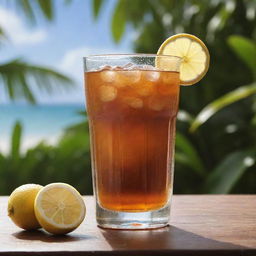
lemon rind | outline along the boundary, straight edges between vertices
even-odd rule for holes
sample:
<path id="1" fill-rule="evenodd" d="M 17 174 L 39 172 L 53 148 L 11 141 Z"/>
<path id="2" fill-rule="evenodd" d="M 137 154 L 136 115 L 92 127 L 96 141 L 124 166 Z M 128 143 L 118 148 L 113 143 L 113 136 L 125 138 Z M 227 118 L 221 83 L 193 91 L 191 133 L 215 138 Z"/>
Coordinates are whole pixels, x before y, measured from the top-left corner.
<path id="1" fill-rule="evenodd" d="M 180 84 L 183 85 L 188 86 L 194 84 L 198 82 L 204 77 L 207 72 L 209 68 L 210 59 L 210 55 L 208 50 L 204 42 L 195 36 L 187 33 L 180 33 L 170 37 L 163 42 L 158 50 L 157 54 L 160 55 L 161 55 L 163 54 L 163 50 L 171 41 L 175 41 L 176 39 L 184 37 L 190 39 L 191 41 L 195 41 L 200 44 L 202 48 L 206 55 L 206 58 L 205 67 L 204 71 L 200 74 L 194 79 L 188 80 L 180 80 Z M 157 62 L 156 65 L 157 67 Z"/>
<path id="2" fill-rule="evenodd" d="M 53 226 L 54 228 L 67 229 L 72 229 L 80 225 L 82 222 L 85 216 L 86 211 L 85 209 L 85 205 L 83 199 L 82 199 L 80 194 L 76 189 L 69 185 L 65 183 L 53 183 L 44 187 L 38 194 L 35 200 L 35 211 L 37 211 L 41 216 L 45 222 L 49 225 Z M 69 224 L 63 224 L 54 222 L 53 219 L 45 215 L 45 213 L 40 206 L 39 202 L 40 202 L 42 197 L 44 193 L 51 189 L 52 187 L 57 188 L 61 188 L 68 189 L 69 192 L 73 193 L 73 194 L 80 202 L 82 206 L 83 204 L 82 210 L 79 217 L 76 222 Z"/>

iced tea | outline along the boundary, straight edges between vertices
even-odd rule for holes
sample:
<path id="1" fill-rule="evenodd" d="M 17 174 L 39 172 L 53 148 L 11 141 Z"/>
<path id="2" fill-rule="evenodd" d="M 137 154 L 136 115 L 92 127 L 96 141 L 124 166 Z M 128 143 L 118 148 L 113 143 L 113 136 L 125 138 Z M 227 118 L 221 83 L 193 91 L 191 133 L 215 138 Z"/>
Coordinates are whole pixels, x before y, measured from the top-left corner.
<path id="1" fill-rule="evenodd" d="M 171 193 L 172 185 L 172 172 L 175 138 L 175 125 L 179 99 L 179 72 L 153 70 L 149 68 L 137 68 L 129 69 L 105 67 L 98 71 L 86 72 L 85 79 L 86 83 L 87 109 L 89 117 L 92 149 L 92 158 L 95 178 L 96 194 L 100 206 L 106 209 L 117 211 L 138 212 L 160 209 L 167 204 Z"/>

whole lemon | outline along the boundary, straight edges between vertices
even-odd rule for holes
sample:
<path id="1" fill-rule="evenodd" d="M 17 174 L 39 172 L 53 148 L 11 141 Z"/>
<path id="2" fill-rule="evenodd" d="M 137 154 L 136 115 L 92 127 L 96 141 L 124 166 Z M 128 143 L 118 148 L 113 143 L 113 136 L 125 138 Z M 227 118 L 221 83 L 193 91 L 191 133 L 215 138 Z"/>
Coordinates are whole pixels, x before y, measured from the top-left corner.
<path id="1" fill-rule="evenodd" d="M 41 227 L 39 223 L 36 218 L 34 211 L 34 202 L 36 197 L 38 193 L 43 187 L 43 186 L 36 184 L 25 184 L 15 189 L 11 194 L 8 201 L 8 215 L 17 226 L 26 230 L 30 230 L 37 229 Z"/>

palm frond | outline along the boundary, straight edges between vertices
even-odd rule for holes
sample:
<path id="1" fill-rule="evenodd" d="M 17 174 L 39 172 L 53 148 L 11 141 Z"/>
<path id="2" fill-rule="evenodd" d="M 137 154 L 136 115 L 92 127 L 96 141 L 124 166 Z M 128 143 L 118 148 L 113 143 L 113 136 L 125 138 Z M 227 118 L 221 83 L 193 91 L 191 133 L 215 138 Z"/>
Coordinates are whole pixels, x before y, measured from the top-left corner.
<path id="1" fill-rule="evenodd" d="M 35 96 L 33 90 L 36 87 L 42 91 L 42 92 L 51 93 L 55 92 L 58 88 L 58 92 L 61 89 L 72 89 L 74 84 L 72 80 L 66 76 L 58 72 L 46 67 L 33 65 L 25 62 L 19 59 L 15 59 L 7 63 L 0 65 L 0 78 L 3 82 L 3 86 L 6 92 L 11 100 L 24 99 L 32 104 L 36 102 Z"/>
<path id="2" fill-rule="evenodd" d="M 35 21 L 35 14 L 30 1 L 28 0 L 19 0 L 21 1 L 16 1 L 17 7 L 22 10 L 27 17 L 30 21 Z"/>
<path id="3" fill-rule="evenodd" d="M 52 20 L 54 16 L 54 8 L 53 1 L 51 0 L 37 0 L 38 4 L 40 7 L 40 9 L 43 14 L 48 20 Z"/>
<path id="4" fill-rule="evenodd" d="M 36 24 L 38 19 L 42 17 L 49 21 L 53 20 L 55 16 L 54 7 L 54 2 L 56 1 L 48 0 L 20 0 L 18 1 L 13 1 L 13 4 L 16 9 L 32 24 Z M 64 5 L 65 1 L 63 1 Z"/>
<path id="5" fill-rule="evenodd" d="M 93 14 L 95 19 L 97 18 L 100 12 L 100 11 L 102 8 L 104 0 L 94 0 L 92 1 L 93 9 Z"/>
<path id="6" fill-rule="evenodd" d="M 7 39 L 8 39 L 6 34 L 3 28 L 0 26 L 0 45 L 1 47 L 1 43 Z"/>

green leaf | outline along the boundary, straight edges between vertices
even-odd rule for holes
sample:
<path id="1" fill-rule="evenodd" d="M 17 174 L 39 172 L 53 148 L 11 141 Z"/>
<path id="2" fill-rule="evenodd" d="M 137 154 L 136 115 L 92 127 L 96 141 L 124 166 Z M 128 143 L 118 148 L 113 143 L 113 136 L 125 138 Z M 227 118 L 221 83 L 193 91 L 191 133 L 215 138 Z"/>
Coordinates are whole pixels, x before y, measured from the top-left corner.
<path id="1" fill-rule="evenodd" d="M 86 133 L 90 132 L 89 131 L 89 128 L 88 121 L 82 121 L 82 122 L 74 124 L 65 128 L 65 133 L 68 134 Z"/>
<path id="2" fill-rule="evenodd" d="M 176 151 L 177 149 L 176 157 L 176 161 L 181 162 L 179 163 L 184 164 L 192 168 L 195 172 L 201 176 L 204 176 L 205 174 L 203 164 L 197 152 L 197 151 L 192 144 L 185 136 L 178 132 L 176 134 Z"/>
<path id="3" fill-rule="evenodd" d="M 36 101 L 34 96 L 32 92 L 32 90 L 30 90 L 30 89 L 27 85 L 27 81 L 25 76 L 23 75 L 22 74 L 19 78 L 19 84 L 20 88 L 22 88 L 23 93 L 26 99 L 28 99 L 29 102 L 35 104 Z"/>
<path id="4" fill-rule="evenodd" d="M 93 10 L 94 18 L 97 18 L 99 14 L 101 8 L 104 1 L 102 0 L 93 0 Z"/>
<path id="5" fill-rule="evenodd" d="M 204 108 L 203 108 L 192 123 L 190 127 L 190 132 L 194 132 L 211 117 L 216 113 L 225 107 L 238 101 L 244 98 L 251 96 L 251 95 L 256 93 L 256 83 L 252 83 L 252 84 L 240 87 L 234 90 L 215 100 L 209 104 Z"/>
<path id="6" fill-rule="evenodd" d="M 231 191 L 231 190 L 239 179 L 245 172 L 245 171 L 255 163 L 255 154 L 250 151 L 239 151 L 230 154 L 218 165 L 208 177 L 205 184 L 205 188 L 207 192 L 214 193 L 227 193 Z"/>
<path id="7" fill-rule="evenodd" d="M 40 9 L 44 15 L 48 20 L 52 20 L 54 15 L 53 14 L 53 9 L 54 11 L 53 5 L 53 1 L 51 0 L 37 0 L 40 7 Z"/>
<path id="8" fill-rule="evenodd" d="M 33 9 L 31 5 L 31 2 L 28 0 L 20 0 L 20 3 L 21 7 L 25 13 L 27 18 L 31 19 L 30 20 L 30 21 L 35 22 L 35 15 Z"/>
<path id="9" fill-rule="evenodd" d="M 228 38 L 228 43 L 231 48 L 237 55 L 241 60 L 245 62 L 245 63 L 250 68 L 255 75 L 256 72 L 256 44 L 255 42 L 251 40 L 241 36 L 237 36 L 233 35 Z"/>
<path id="10" fill-rule="evenodd" d="M 13 6 L 18 12 L 20 14 L 25 18 L 33 25 L 34 25 L 43 18 L 49 20 L 47 21 L 52 21 L 54 17 L 54 5 L 55 1 L 49 0 L 20 0 L 16 1 L 13 1 Z M 64 0 L 62 4 L 65 4 Z"/>
<path id="11" fill-rule="evenodd" d="M 0 44 L 3 43 L 1 41 L 6 41 L 8 38 L 3 28 L 0 26 Z"/>
<path id="12" fill-rule="evenodd" d="M 119 42 L 123 35 L 125 31 L 126 21 L 126 17 L 125 4 L 124 0 L 119 0 L 115 8 L 112 18 L 111 28 L 113 37 L 115 42 Z"/>
<path id="13" fill-rule="evenodd" d="M 13 129 L 11 143 L 11 150 L 10 154 L 13 160 L 14 159 L 18 159 L 19 157 L 20 152 L 20 148 L 22 132 L 22 127 L 20 123 L 21 122 L 16 122 L 16 123 Z"/>

